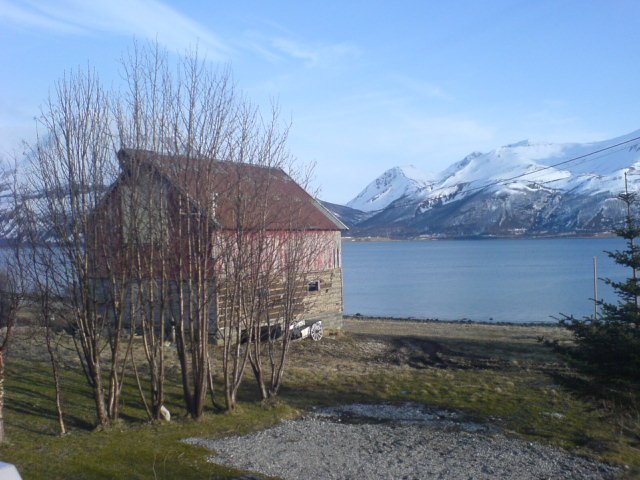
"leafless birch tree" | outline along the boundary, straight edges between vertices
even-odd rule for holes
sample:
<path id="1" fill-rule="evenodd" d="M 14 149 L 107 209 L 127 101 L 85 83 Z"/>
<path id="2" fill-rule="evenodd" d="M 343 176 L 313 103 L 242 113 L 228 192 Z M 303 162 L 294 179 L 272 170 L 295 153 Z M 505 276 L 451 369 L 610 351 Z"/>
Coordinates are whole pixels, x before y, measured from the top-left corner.
<path id="1" fill-rule="evenodd" d="M 224 158 L 235 135 L 234 114 L 234 94 L 228 71 L 215 72 L 195 54 L 181 58 L 176 70 L 170 70 L 168 55 L 152 44 L 143 48 L 135 45 L 122 63 L 128 87 L 120 99 L 117 120 L 121 145 L 134 151 L 149 150 L 167 160 L 153 173 L 139 170 L 140 166 L 134 162 L 128 166 L 133 183 L 139 185 L 151 181 L 157 188 L 167 181 L 185 187 L 169 206 L 166 194 L 140 195 L 128 207 L 132 212 L 137 208 L 142 217 L 155 210 L 156 217 L 145 236 L 137 234 L 138 242 L 130 242 L 132 259 L 139 259 L 143 251 L 146 262 L 135 261 L 139 298 L 146 305 L 138 310 L 145 313 L 140 317 L 147 360 L 151 370 L 152 411 L 156 418 L 162 402 L 164 329 L 168 319 L 174 331 L 186 408 L 191 416 L 198 417 L 202 414 L 207 390 L 211 376 L 209 345 L 210 325 L 215 319 L 213 259 L 213 240 L 215 199 L 211 159 Z M 146 297 L 142 291 L 143 283 L 148 286 Z M 164 237 L 159 242 L 148 235 Z"/>
<path id="2" fill-rule="evenodd" d="M 5 354 L 12 338 L 18 312 L 24 297 L 24 276 L 22 258 L 23 237 L 15 222 L 15 216 L 3 215 L 5 225 L 3 231 L 13 230 L 13 237 L 11 246 L 5 253 L 4 258 L 0 259 L 2 266 L 0 270 L 0 443 L 5 443 L 4 414 L 5 393 L 4 389 L 5 373 Z M 8 196 L 3 200 L 8 201 L 8 210 L 16 211 L 16 175 L 15 164 L 12 170 L 3 165 L 1 178 L 8 182 Z"/>
<path id="3" fill-rule="evenodd" d="M 5 370 L 5 353 L 11 339 L 16 320 L 16 318 L 22 299 L 22 295 L 20 283 L 19 272 L 14 270 L 15 266 L 11 266 L 6 268 L 0 275 L 0 327 L 2 331 L 0 334 L 0 443 L 5 442 L 4 425 L 4 403 L 5 397 L 4 392 Z"/>
<path id="4" fill-rule="evenodd" d="M 141 196 L 134 203 L 148 203 L 141 211 L 157 211 L 165 220 L 154 222 L 152 236 L 163 230 L 172 241 L 154 242 L 149 239 L 138 242 L 137 251 L 145 251 L 146 272 L 137 271 L 139 299 L 143 298 L 143 283 L 153 279 L 154 288 L 148 288 L 146 307 L 138 307 L 138 312 L 147 312 L 140 320 L 145 337 L 145 348 L 152 375 L 152 391 L 158 391 L 164 377 L 160 369 L 163 363 L 162 337 L 153 336 L 166 321 L 157 323 L 146 321 L 153 308 L 160 308 L 162 320 L 167 314 L 176 332 L 176 344 L 182 375 L 183 394 L 188 412 L 195 418 L 202 414 L 207 385 L 212 386 L 210 339 L 217 332 L 222 343 L 222 371 L 227 409 L 234 409 L 248 361 L 260 371 L 261 330 L 265 323 L 269 288 L 275 275 L 283 285 L 281 267 L 277 274 L 278 249 L 284 248 L 274 230 L 288 227 L 274 224 L 275 214 L 269 176 L 247 177 L 242 167 L 247 164 L 257 167 L 289 169 L 292 162 L 286 147 L 288 129 L 281 125 L 278 109 L 274 108 L 270 117 L 263 118 L 256 107 L 235 92 L 228 69 L 215 72 L 195 55 L 182 57 L 175 70 L 171 70 L 168 55 L 154 45 L 134 46 L 122 63 L 127 87 L 120 100 L 117 117 L 121 145 L 136 151 L 147 150 L 163 156 L 160 172 L 184 190 L 171 207 L 178 215 L 150 206 L 155 202 L 163 202 L 162 197 Z M 147 174 L 131 163 L 129 175 Z M 283 363 L 273 379 L 282 379 Z M 221 212 L 218 200 L 222 198 L 227 212 Z M 154 417 L 160 404 L 152 400 Z M 218 332 L 209 330 L 217 320 Z M 133 183 L 139 185 L 144 182 L 140 176 Z M 156 179 L 154 185 L 162 185 L 163 179 Z M 217 221 L 225 216 L 224 226 Z M 131 258 L 140 257 L 131 251 Z M 218 161 L 226 165 L 222 170 Z"/>
<path id="5" fill-rule="evenodd" d="M 149 418 L 158 419 L 165 400 L 165 343 L 168 331 L 174 331 L 186 411 L 195 419 L 203 413 L 207 389 L 213 390 L 212 339 L 217 335 L 222 343 L 222 376 L 227 409 L 234 409 L 247 365 L 251 365 L 264 398 L 278 392 L 288 351 L 289 329 L 299 307 L 300 268 L 307 253 L 299 250 L 298 235 L 283 236 L 274 232 L 300 229 L 277 220 L 284 202 L 271 189 L 272 174 L 280 169 L 289 170 L 293 161 L 286 148 L 288 128 L 282 125 L 276 108 L 264 119 L 257 108 L 236 92 L 228 69 L 217 71 L 195 53 L 174 61 L 156 45 L 134 45 L 122 61 L 124 88 L 117 92 L 105 92 L 95 72 L 73 74 L 60 81 L 39 118 L 40 136 L 32 151 L 32 189 L 45 195 L 31 204 L 31 213 L 39 221 L 36 251 L 55 260 L 47 264 L 47 291 L 56 292 L 59 311 L 72 333 L 86 377 L 93 390 L 98 424 L 105 425 L 118 418 L 119 399 L 127 365 L 131 365 Z M 134 332 L 139 330 L 149 373 L 147 380 L 139 375 L 134 353 Z M 267 349 L 262 342 L 264 326 L 270 331 L 277 326 L 287 333 L 279 351 L 269 332 Z M 245 165 L 264 169 L 264 176 L 246 176 Z M 281 290 L 276 317 L 269 290 Z M 268 352 L 269 375 L 265 377 L 263 355 Z M 120 174 L 116 165 L 115 151 L 120 151 Z M 115 198 L 119 203 L 104 207 Z"/>
<path id="6" fill-rule="evenodd" d="M 93 391 L 97 420 L 100 425 L 107 425 L 118 417 L 119 399 L 122 382 L 120 348 L 122 329 L 122 286 L 117 271 L 102 282 L 96 282 L 95 259 L 100 256 L 108 260 L 107 265 L 118 257 L 117 252 L 109 251 L 110 243 L 104 242 L 107 225 L 101 225 L 102 231 L 97 230 L 98 225 L 92 217 L 103 197 L 106 186 L 113 181 L 115 172 L 114 149 L 111 128 L 110 101 L 95 72 L 89 70 L 68 75 L 57 83 L 53 93 L 43 108 L 38 120 L 39 136 L 30 153 L 31 164 L 30 171 L 31 190 L 42 195 L 30 203 L 34 217 L 39 223 L 40 239 L 33 247 L 52 260 L 51 279 L 57 290 L 64 293 L 60 298 L 64 305 L 60 312 L 72 335 L 84 373 Z M 103 353 L 106 349 L 109 353 L 106 379 L 103 372 Z"/>
<path id="7" fill-rule="evenodd" d="M 274 108 L 266 120 L 257 113 L 248 109 L 243 110 L 239 148 L 233 152 L 238 163 L 224 194 L 231 199 L 229 217 L 235 221 L 218 234 L 218 288 L 221 300 L 219 310 L 223 341 L 222 364 L 226 405 L 229 410 L 235 408 L 239 388 L 243 380 L 246 367 L 250 365 L 263 398 L 267 398 L 270 390 L 263 366 L 264 344 L 272 345 L 282 336 L 286 347 L 290 337 L 289 326 L 294 316 L 287 316 L 288 309 L 292 304 L 283 292 L 287 289 L 286 275 L 292 273 L 290 266 L 297 260 L 290 256 L 285 260 L 294 238 L 300 237 L 300 226 L 288 215 L 293 199 L 285 198 L 286 193 L 278 190 L 280 170 L 290 169 L 293 161 L 287 149 L 288 128 L 281 126 L 278 110 Z M 241 171 L 246 163 L 263 170 L 261 174 L 247 175 Z M 282 369 L 273 379 L 282 377 Z M 284 356 L 289 351 L 285 347 Z"/>
<path id="8" fill-rule="evenodd" d="M 300 227 L 308 222 L 301 205 L 297 204 L 294 198 L 278 205 L 278 220 L 265 216 L 268 246 L 263 264 L 263 275 L 264 297 L 259 314 L 260 320 L 256 322 L 253 346 L 250 352 L 249 359 L 262 399 L 266 399 L 276 396 L 282 384 L 294 328 L 298 322 L 304 319 L 306 311 L 311 306 L 312 300 L 307 295 L 309 277 L 318 256 L 327 251 L 328 239 L 320 233 L 305 231 Z M 291 163 L 283 163 L 289 169 L 289 173 L 302 187 L 308 187 L 314 166 L 310 164 L 306 170 L 291 170 L 295 166 Z"/>

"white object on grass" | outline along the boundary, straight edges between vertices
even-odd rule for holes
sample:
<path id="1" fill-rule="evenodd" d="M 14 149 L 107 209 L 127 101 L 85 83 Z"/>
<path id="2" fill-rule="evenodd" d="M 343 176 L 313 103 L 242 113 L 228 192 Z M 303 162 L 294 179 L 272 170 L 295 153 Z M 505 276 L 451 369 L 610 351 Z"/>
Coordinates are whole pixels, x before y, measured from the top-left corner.
<path id="1" fill-rule="evenodd" d="M 0 480 L 22 480 L 22 479 L 17 469 L 14 465 L 0 461 Z"/>

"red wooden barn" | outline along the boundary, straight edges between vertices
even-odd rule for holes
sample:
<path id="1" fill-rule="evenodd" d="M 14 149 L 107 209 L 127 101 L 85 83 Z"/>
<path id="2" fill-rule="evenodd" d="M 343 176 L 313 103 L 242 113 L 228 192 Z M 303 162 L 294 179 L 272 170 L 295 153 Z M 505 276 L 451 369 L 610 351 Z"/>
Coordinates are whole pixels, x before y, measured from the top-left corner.
<path id="1" fill-rule="evenodd" d="M 231 318 L 230 295 L 235 294 L 229 284 L 243 284 L 243 296 L 268 297 L 270 304 L 267 310 L 277 317 L 282 308 L 278 301 L 286 296 L 283 277 L 295 275 L 296 319 L 321 320 L 327 328 L 340 328 L 342 321 L 342 288 L 341 233 L 346 227 L 280 168 L 178 155 L 164 155 L 144 150 L 121 149 L 117 156 L 122 170 L 95 214 L 97 245 L 96 278 L 128 276 L 131 282 L 161 278 L 169 284 L 173 293 L 207 283 L 203 293 L 209 310 L 211 330 L 223 327 L 227 318 Z M 170 312 L 178 308 L 176 301 L 168 301 Z M 102 288 L 108 290 L 106 279 Z M 260 302 L 245 302 L 254 306 Z"/>

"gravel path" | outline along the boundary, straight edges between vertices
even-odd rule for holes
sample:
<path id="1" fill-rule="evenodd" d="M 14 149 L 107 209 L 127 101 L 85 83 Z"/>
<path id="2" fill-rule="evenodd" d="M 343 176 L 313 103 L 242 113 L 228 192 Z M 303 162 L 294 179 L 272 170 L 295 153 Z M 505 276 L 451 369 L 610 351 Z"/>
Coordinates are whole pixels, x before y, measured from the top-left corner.
<path id="1" fill-rule="evenodd" d="M 342 407 L 321 409 L 300 420 L 286 421 L 275 427 L 243 437 L 232 437 L 214 440 L 191 438 L 187 442 L 204 446 L 215 451 L 210 461 L 285 479 L 389 479 L 545 479 L 554 478 L 606 479 L 615 478 L 616 470 L 610 466 L 576 456 L 558 449 L 505 436 L 492 427 L 467 421 L 457 412 L 432 409 L 419 405 L 407 404 L 401 406 L 356 404 Z"/>

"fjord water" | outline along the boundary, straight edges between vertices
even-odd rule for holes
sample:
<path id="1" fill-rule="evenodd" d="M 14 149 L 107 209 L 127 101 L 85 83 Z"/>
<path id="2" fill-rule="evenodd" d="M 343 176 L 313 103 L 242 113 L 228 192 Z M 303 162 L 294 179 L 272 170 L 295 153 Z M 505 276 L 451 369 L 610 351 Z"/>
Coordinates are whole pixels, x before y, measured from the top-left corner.
<path id="1" fill-rule="evenodd" d="M 616 264 L 603 252 L 624 249 L 624 242 L 618 238 L 573 238 L 567 239 L 470 240 L 343 242 L 344 292 L 344 313 L 377 316 L 432 318 L 444 320 L 468 319 L 475 321 L 514 322 L 555 322 L 560 313 L 571 314 L 578 317 L 593 315 L 593 256 L 597 257 L 599 277 L 621 280 L 629 273 Z M 608 301 L 617 299 L 610 288 L 601 279 L 598 283 L 598 296 Z"/>

